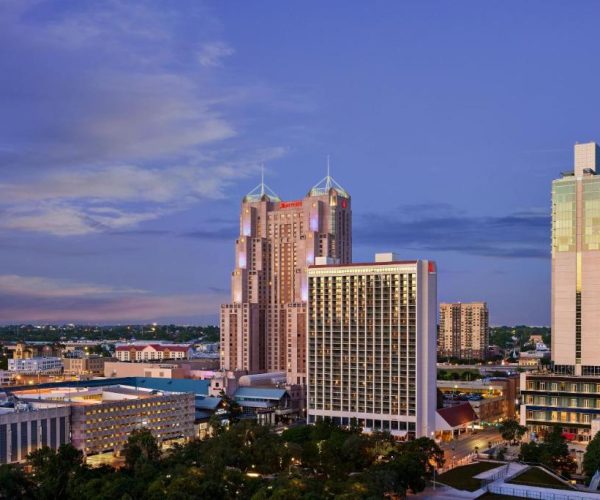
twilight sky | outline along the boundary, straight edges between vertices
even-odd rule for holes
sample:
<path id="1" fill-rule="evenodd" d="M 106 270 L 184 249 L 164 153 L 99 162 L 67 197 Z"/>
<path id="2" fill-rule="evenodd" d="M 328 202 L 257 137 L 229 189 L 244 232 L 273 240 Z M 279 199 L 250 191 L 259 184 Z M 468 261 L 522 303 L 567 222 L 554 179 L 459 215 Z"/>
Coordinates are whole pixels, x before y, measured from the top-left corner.
<path id="1" fill-rule="evenodd" d="M 600 66 L 597 62 L 600 1 L 375 1 L 371 2 L 183 1 L 162 2 L 1 0 L 0 5 L 0 322 L 215 322 L 220 302 L 227 302 L 240 198 L 258 183 L 261 163 L 265 164 L 267 183 L 285 200 L 301 198 L 325 173 L 325 155 L 331 154 L 333 177 L 353 195 L 354 260 L 370 260 L 374 251 L 395 251 L 407 258 L 433 258 L 439 263 L 439 301 L 488 300 L 492 324 L 549 324 L 549 209 L 551 180 L 572 166 L 572 144 L 600 139 Z"/>

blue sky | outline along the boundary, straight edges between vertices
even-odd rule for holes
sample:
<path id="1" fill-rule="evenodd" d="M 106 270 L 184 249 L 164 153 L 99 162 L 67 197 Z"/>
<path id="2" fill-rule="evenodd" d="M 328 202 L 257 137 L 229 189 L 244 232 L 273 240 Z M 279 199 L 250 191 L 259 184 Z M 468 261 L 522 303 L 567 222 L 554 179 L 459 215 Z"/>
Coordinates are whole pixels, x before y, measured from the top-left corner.
<path id="1" fill-rule="evenodd" d="M 369 260 L 375 251 L 395 251 L 407 258 L 434 258 L 439 264 L 439 300 L 487 300 L 493 324 L 549 324 L 549 209 L 551 180 L 572 166 L 573 143 L 600 139 L 598 120 L 600 67 L 597 63 L 599 3 L 594 1 L 462 2 L 445 1 L 303 2 L 223 2 L 29 1 L 5 0 L 0 5 L 0 322 L 77 322 L 110 323 L 146 321 L 214 322 L 221 302 L 227 301 L 240 198 L 257 184 L 264 163 L 268 183 L 283 199 L 298 199 L 325 174 L 325 155 L 331 155 L 333 176 L 353 195 L 354 260 Z"/>

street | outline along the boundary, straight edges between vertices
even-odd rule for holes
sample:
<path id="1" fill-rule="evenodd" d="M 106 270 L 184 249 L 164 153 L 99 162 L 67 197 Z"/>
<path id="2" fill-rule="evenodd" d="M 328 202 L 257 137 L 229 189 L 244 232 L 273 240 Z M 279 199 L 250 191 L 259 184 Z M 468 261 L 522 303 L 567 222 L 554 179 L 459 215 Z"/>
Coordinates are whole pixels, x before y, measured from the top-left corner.
<path id="1" fill-rule="evenodd" d="M 445 453 L 446 462 L 449 466 L 452 460 L 459 460 L 473 452 L 476 446 L 480 452 L 488 450 L 488 443 L 492 441 L 492 445 L 502 439 L 496 428 L 476 431 L 476 434 L 466 434 L 462 435 L 457 439 L 453 441 L 445 442 L 440 445 Z"/>

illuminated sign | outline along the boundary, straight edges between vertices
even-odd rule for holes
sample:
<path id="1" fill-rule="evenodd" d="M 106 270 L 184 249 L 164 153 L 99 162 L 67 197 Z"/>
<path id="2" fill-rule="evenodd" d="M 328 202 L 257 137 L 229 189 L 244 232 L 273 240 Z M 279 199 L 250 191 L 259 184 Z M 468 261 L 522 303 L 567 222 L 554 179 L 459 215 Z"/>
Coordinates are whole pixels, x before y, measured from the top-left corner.
<path id="1" fill-rule="evenodd" d="M 342 200 L 342 208 L 345 208 L 343 209 L 347 208 L 347 202 L 346 200 Z"/>
<path id="2" fill-rule="evenodd" d="M 282 209 L 291 208 L 302 207 L 302 200 L 297 200 L 299 201 L 281 202 L 280 201 L 279 208 Z"/>

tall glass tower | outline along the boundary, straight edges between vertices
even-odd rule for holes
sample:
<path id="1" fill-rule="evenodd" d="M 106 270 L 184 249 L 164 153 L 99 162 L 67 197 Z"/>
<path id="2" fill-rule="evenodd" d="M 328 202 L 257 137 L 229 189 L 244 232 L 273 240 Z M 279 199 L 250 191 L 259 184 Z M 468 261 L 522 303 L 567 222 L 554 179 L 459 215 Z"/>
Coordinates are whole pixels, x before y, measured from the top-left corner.
<path id="1" fill-rule="evenodd" d="M 600 176 L 596 176 L 600 150 L 596 143 L 576 144 L 574 171 L 563 173 L 561 178 L 554 181 L 552 187 L 552 357 L 557 373 L 581 375 L 600 375 Z"/>

